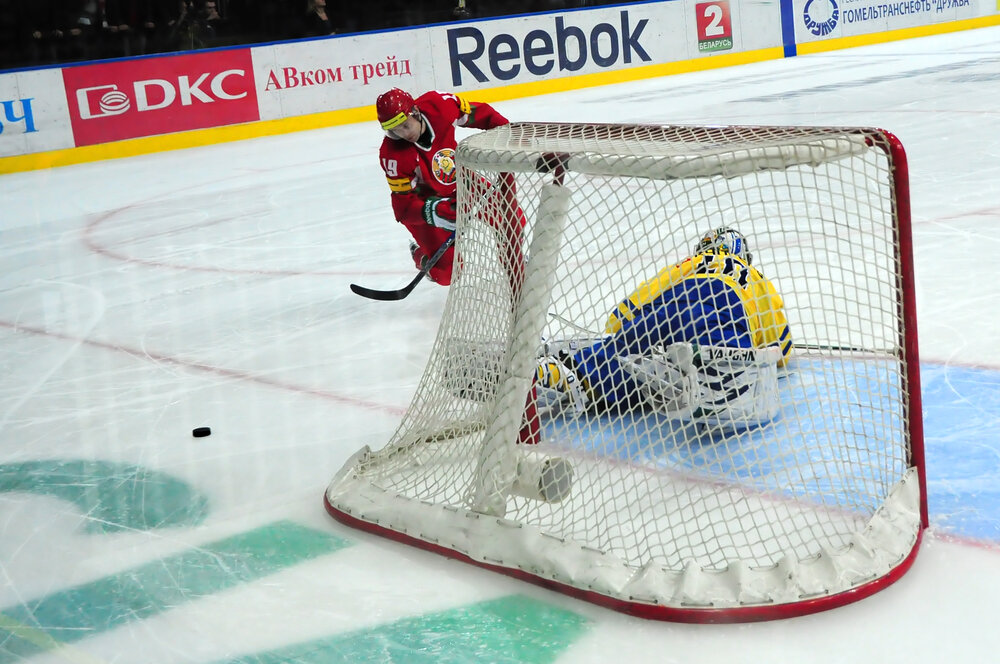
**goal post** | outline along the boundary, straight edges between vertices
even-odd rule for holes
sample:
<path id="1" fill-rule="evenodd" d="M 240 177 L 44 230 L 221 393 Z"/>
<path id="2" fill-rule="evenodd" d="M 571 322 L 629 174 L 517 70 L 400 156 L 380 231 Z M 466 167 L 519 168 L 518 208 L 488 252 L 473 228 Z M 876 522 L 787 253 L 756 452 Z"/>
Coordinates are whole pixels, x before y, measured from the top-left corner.
<path id="1" fill-rule="evenodd" d="M 361 448 L 335 475 L 324 496 L 327 511 L 344 523 L 640 617 L 688 622 L 736 622 L 790 617 L 840 606 L 875 593 L 904 575 L 916 556 L 927 519 L 907 168 L 904 148 L 891 132 L 867 128 L 515 123 L 475 134 L 458 145 L 458 226 L 455 273 L 427 368 L 394 436 L 380 449 Z M 781 362 L 784 341 L 744 348 L 665 342 L 679 334 L 675 318 L 646 339 L 621 322 L 637 320 L 675 296 L 669 269 L 692 255 L 699 238 L 719 227 L 735 228 L 747 238 L 751 268 L 773 285 L 790 333 L 791 350 Z M 727 273 L 698 281 L 725 281 L 740 297 L 750 329 L 779 325 L 741 287 L 745 277 Z M 545 356 L 559 358 L 576 378 L 570 387 L 543 384 L 538 365 Z M 719 299 L 693 300 L 688 288 L 684 310 L 710 317 Z M 587 352 L 602 358 L 600 383 L 584 369 Z"/>

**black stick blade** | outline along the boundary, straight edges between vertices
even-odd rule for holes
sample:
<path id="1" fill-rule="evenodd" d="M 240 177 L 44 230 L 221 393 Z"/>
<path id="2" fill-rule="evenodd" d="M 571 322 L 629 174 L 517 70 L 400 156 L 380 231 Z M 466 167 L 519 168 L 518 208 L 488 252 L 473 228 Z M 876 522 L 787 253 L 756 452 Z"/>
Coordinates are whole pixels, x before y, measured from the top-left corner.
<path id="1" fill-rule="evenodd" d="M 409 295 L 417 284 L 425 276 L 421 272 L 415 280 L 403 288 L 394 290 L 378 290 L 369 288 L 356 284 L 350 284 L 351 290 L 356 294 L 369 299 L 384 301 L 393 301 L 403 299 Z"/>
<path id="2" fill-rule="evenodd" d="M 349 286 L 354 293 L 369 299 L 384 301 L 390 301 L 403 299 L 409 295 L 420 281 L 428 274 L 430 270 L 454 243 L 455 237 L 454 232 L 437 250 L 433 256 L 425 262 L 421 269 L 411 282 L 401 289 L 395 290 L 380 290 L 370 289 L 353 283 Z"/>

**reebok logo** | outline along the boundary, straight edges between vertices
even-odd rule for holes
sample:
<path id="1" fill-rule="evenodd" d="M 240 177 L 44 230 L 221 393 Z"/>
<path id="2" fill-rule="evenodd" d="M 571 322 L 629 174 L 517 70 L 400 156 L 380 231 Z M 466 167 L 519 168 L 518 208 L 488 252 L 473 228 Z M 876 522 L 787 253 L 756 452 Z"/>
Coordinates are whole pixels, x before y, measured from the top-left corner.
<path id="1" fill-rule="evenodd" d="M 534 76 L 544 76 L 554 71 L 578 71 L 591 62 L 602 68 L 609 68 L 619 63 L 630 64 L 635 56 L 645 63 L 652 60 L 639 41 L 649 19 L 642 18 L 632 27 L 628 10 L 621 10 L 619 24 L 599 23 L 588 30 L 568 23 L 563 16 L 555 16 L 551 29 L 536 29 L 527 33 L 521 41 L 507 33 L 500 33 L 488 38 L 478 26 L 465 26 L 449 29 L 447 35 L 453 86 L 463 86 L 463 75 L 470 75 L 476 82 L 483 83 L 493 80 L 506 81 L 517 77 L 523 68 Z"/>

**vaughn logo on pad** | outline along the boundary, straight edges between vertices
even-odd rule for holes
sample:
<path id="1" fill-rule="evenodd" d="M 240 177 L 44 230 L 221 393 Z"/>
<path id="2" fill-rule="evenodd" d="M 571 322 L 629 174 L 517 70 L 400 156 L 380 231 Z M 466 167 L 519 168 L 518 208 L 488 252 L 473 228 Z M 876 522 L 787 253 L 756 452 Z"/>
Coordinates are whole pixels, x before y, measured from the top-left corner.
<path id="1" fill-rule="evenodd" d="M 249 49 L 239 49 L 97 64 L 63 69 L 63 76 L 76 146 L 82 146 L 126 139 L 259 120 L 259 115 Z"/>

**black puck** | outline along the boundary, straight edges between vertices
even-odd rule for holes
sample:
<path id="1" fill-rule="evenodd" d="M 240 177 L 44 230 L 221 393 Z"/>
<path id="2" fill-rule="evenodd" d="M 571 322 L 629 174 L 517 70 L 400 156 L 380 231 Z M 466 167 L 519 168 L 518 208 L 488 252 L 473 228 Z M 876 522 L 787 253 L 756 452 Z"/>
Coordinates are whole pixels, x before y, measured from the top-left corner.
<path id="1" fill-rule="evenodd" d="M 211 433 L 211 429 L 208 427 L 199 427 L 192 430 L 192 435 L 197 438 L 209 436 Z"/>

